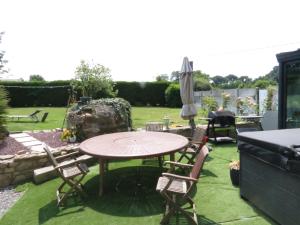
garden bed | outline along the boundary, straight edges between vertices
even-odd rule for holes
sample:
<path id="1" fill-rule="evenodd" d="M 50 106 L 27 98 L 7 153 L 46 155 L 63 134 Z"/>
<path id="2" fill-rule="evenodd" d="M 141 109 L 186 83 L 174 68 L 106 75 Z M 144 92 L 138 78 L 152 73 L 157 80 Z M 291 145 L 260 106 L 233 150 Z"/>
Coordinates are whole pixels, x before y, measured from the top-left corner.
<path id="1" fill-rule="evenodd" d="M 67 142 L 60 139 L 62 131 L 52 131 L 48 132 L 42 131 L 40 132 L 27 132 L 29 135 L 35 138 L 40 141 L 45 143 L 49 146 L 53 148 L 64 147 L 62 146 L 66 146 L 69 144 Z M 29 149 L 18 142 L 13 138 L 11 137 L 7 137 L 0 145 L 0 155 L 11 155 L 29 152 Z"/>
<path id="2" fill-rule="evenodd" d="M 43 132 L 27 133 L 31 136 L 42 142 L 46 143 L 49 146 L 53 148 L 64 147 L 62 146 L 66 146 L 69 144 L 65 141 L 63 141 L 60 139 L 62 132 L 60 131 L 45 132 L 41 131 Z"/>
<path id="3" fill-rule="evenodd" d="M 7 137 L 0 145 L 0 155 L 12 155 L 16 154 L 21 151 L 29 151 L 23 145 L 18 142 L 13 138 L 11 137 Z"/>

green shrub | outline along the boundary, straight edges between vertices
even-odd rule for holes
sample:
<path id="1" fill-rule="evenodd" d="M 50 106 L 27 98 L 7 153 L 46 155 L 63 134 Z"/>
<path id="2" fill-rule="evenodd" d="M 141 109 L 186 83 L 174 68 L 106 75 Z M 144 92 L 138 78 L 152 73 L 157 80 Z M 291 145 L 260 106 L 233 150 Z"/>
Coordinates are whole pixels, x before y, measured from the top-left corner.
<path id="1" fill-rule="evenodd" d="M 167 106 L 172 107 L 181 107 L 182 105 L 181 97 L 180 96 L 180 85 L 176 83 L 173 83 L 169 85 L 165 92 L 165 94 L 166 102 Z"/>
<path id="2" fill-rule="evenodd" d="M 0 140 L 3 140 L 7 133 L 7 131 L 5 127 L 6 120 L 6 116 L 7 112 L 6 113 L 7 105 L 7 94 L 5 90 L 1 85 L 0 87 Z"/>
<path id="3" fill-rule="evenodd" d="M 218 104 L 216 100 L 213 96 L 207 96 L 203 97 L 202 101 L 202 105 L 209 111 L 216 111 L 218 107 Z"/>
<path id="4" fill-rule="evenodd" d="M 194 79 L 194 91 L 207 91 L 212 89 L 211 85 L 207 79 L 201 77 L 199 78 L 200 77 Z"/>

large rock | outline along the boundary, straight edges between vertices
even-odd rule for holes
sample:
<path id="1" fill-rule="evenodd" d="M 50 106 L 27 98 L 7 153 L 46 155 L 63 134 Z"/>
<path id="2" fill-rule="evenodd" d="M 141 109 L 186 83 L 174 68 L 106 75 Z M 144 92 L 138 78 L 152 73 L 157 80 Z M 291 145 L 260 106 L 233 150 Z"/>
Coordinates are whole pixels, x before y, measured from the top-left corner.
<path id="1" fill-rule="evenodd" d="M 122 99 L 118 98 L 110 98 L 108 99 L 104 99 L 94 100 L 90 101 L 87 105 L 81 106 L 76 106 L 69 112 L 67 116 L 67 120 L 68 128 L 75 128 L 77 137 L 80 141 L 100 134 L 127 131 L 132 128 L 131 119 L 131 108 L 130 104 L 126 101 Z"/>

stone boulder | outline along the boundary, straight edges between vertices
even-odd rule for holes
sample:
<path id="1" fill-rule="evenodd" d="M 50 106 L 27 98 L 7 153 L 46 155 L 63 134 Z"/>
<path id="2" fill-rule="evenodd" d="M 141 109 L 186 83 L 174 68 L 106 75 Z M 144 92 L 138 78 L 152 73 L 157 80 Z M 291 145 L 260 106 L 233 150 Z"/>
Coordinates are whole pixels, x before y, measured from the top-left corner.
<path id="1" fill-rule="evenodd" d="M 85 105 L 78 105 L 74 107 L 68 112 L 67 117 L 67 127 L 72 128 L 76 130 L 76 136 L 79 141 L 98 135 L 108 133 L 127 131 L 132 129 L 131 116 L 131 107 L 129 103 L 123 99 L 119 98 L 108 98 L 104 99 L 100 99 L 91 101 Z"/>

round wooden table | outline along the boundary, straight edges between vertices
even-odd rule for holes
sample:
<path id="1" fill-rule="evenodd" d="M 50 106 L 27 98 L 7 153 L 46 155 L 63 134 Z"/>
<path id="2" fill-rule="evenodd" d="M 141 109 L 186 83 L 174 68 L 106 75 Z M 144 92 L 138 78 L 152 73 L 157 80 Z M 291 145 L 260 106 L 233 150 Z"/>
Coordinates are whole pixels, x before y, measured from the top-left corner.
<path id="1" fill-rule="evenodd" d="M 189 142 L 187 138 L 179 135 L 169 133 L 159 132 L 139 131 L 141 132 L 124 132 L 107 134 L 98 136 L 88 139 L 80 144 L 80 150 L 86 154 L 91 155 L 98 158 L 99 164 L 100 181 L 99 186 L 99 195 L 101 196 L 103 193 L 104 181 L 105 165 L 108 159 L 132 159 L 154 157 L 170 154 L 170 160 L 174 161 L 174 156 L 175 152 L 184 148 L 188 145 Z"/>

